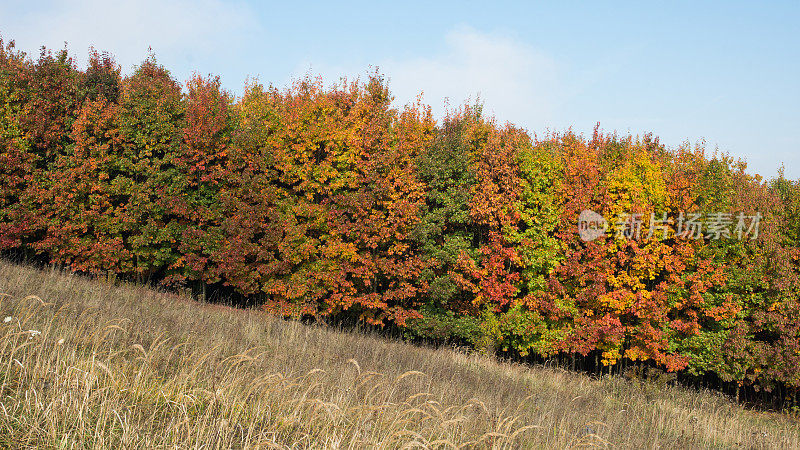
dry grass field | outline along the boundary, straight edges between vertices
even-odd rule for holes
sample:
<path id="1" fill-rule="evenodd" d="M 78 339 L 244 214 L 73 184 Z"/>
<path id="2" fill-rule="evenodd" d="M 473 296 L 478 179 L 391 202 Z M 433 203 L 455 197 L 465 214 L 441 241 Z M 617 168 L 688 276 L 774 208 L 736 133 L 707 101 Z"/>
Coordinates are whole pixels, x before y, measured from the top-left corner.
<path id="1" fill-rule="evenodd" d="M 0 262 L 0 448 L 561 448 L 584 447 L 617 448 L 800 448 L 800 424 L 782 415 L 747 410 L 719 394 L 629 381 L 617 376 L 596 378 L 559 370 L 504 363 L 485 356 L 451 350 L 418 347 L 366 333 L 348 332 L 275 319 L 256 311 L 204 304 L 139 286 L 102 283 L 77 276 Z"/>

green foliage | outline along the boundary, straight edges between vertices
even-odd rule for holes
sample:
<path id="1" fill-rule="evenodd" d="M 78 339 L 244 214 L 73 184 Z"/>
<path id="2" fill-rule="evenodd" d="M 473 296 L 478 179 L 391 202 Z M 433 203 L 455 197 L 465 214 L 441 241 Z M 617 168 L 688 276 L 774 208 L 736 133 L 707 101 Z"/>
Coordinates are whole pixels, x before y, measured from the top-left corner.
<path id="1" fill-rule="evenodd" d="M 539 312 L 531 310 L 520 305 L 515 305 L 505 312 L 499 314 L 489 309 L 484 311 L 481 329 L 483 335 L 488 336 L 497 348 L 505 352 L 515 352 L 524 357 L 532 353 L 545 356 L 550 356 L 556 353 L 553 343 L 561 340 L 566 336 L 563 329 L 549 327 L 547 321 Z"/>
<path id="2" fill-rule="evenodd" d="M 421 317 L 408 320 L 405 332 L 408 338 L 419 338 L 436 342 L 451 342 L 467 344 L 484 349 L 487 345 L 487 338 L 480 318 L 468 315 L 457 314 L 452 311 L 426 304 L 420 308 Z"/>
<path id="3" fill-rule="evenodd" d="M 132 75 L 124 80 L 120 101 L 120 114 L 119 125 L 123 151 L 116 161 L 121 175 L 118 182 L 121 189 L 128 198 L 121 222 L 126 247 L 132 252 L 135 262 L 135 271 L 141 277 L 149 277 L 165 270 L 178 260 L 177 242 L 182 232 L 181 222 L 175 213 L 176 203 L 181 200 L 182 190 L 185 181 L 176 166 L 176 158 L 181 148 L 185 104 L 182 100 L 181 88 L 165 68 L 157 64 L 154 57 L 150 57 L 137 68 Z"/>
<path id="4" fill-rule="evenodd" d="M 522 186 L 522 190 L 518 206 L 521 223 L 517 229 L 509 229 L 507 238 L 518 250 L 522 278 L 523 294 L 534 295 L 546 288 L 546 280 L 563 257 L 563 245 L 556 235 L 556 230 L 562 211 L 562 187 L 563 167 L 557 147 L 550 142 L 542 142 L 535 145 L 525 145 L 518 154 L 518 162 Z"/>
<path id="5" fill-rule="evenodd" d="M 420 223 L 415 233 L 424 254 L 431 264 L 422 274 L 421 279 L 429 285 L 428 295 L 435 305 L 459 312 L 473 311 L 471 295 L 458 285 L 452 276 L 460 255 L 465 254 L 475 258 L 477 254 L 475 230 L 471 227 L 470 204 L 473 188 L 477 183 L 477 169 L 476 165 L 479 148 L 486 143 L 488 129 L 479 106 L 465 106 L 463 110 L 457 111 L 446 117 L 437 131 L 433 144 L 421 150 L 417 164 L 420 180 L 426 185 L 426 200 L 422 210 Z"/>

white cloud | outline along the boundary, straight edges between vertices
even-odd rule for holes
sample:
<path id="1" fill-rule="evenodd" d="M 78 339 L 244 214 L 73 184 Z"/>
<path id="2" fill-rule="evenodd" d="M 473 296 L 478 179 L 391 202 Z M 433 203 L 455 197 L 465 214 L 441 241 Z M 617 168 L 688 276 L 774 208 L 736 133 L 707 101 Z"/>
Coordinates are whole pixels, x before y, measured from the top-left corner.
<path id="1" fill-rule="evenodd" d="M 446 36 L 447 52 L 437 57 L 403 61 L 389 60 L 380 66 L 388 75 L 398 100 L 410 101 L 419 90 L 423 90 L 425 98 L 440 114 L 446 98 L 455 107 L 469 98 L 474 99 L 478 94 L 485 103 L 487 109 L 497 115 L 498 119 L 531 124 L 550 119 L 556 98 L 557 86 L 556 65 L 553 59 L 508 37 L 480 33 L 469 28 L 451 32 Z"/>
<path id="2" fill-rule="evenodd" d="M 5 40 L 15 39 L 17 47 L 37 57 L 39 47 L 44 45 L 51 49 L 62 49 L 66 40 L 71 55 L 81 67 L 86 62 L 88 49 L 93 46 L 99 50 L 108 50 L 113 54 L 126 72 L 145 58 L 150 46 L 158 58 L 169 67 L 174 67 L 179 62 L 225 57 L 226 44 L 240 37 L 247 29 L 255 26 L 245 5 L 224 3 L 219 0 L 142 0 L 124 1 L 90 0 L 75 1 L 55 0 L 35 9 L 22 3 L 7 3 L 0 7 L 0 24 Z"/>
<path id="3" fill-rule="evenodd" d="M 510 121 L 525 127 L 551 121 L 560 88 L 557 73 L 557 65 L 553 59 L 531 47 L 506 36 L 479 32 L 468 27 L 449 32 L 444 38 L 446 48 L 442 53 L 426 57 L 407 59 L 376 59 L 380 71 L 388 76 L 391 91 L 399 105 L 413 102 L 422 91 L 424 102 L 431 105 L 436 116 L 442 118 L 446 102 L 452 107 L 457 107 L 467 101 L 474 101 L 478 95 L 485 106 L 485 111 L 496 116 L 501 121 Z M 322 74 L 329 82 L 334 74 L 343 75 L 364 74 L 364 67 L 356 69 L 306 63 L 293 73 L 295 77 L 309 70 L 314 74 Z"/>

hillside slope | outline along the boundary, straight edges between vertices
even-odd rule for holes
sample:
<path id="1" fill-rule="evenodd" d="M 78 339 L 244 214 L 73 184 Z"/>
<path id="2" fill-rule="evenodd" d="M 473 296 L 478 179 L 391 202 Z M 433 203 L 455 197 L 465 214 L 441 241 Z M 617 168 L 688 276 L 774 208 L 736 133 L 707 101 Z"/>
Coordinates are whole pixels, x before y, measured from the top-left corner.
<path id="1" fill-rule="evenodd" d="M 0 448 L 148 447 L 259 448 L 414 448 L 492 447 L 496 448 L 567 447 L 695 448 L 699 447 L 800 448 L 800 424 L 781 416 L 746 410 L 718 394 L 629 382 L 618 377 L 592 378 L 559 370 L 526 367 L 450 350 L 422 348 L 363 333 L 345 332 L 271 318 L 259 312 L 205 304 L 133 285 L 112 286 L 77 276 L 0 263 Z"/>

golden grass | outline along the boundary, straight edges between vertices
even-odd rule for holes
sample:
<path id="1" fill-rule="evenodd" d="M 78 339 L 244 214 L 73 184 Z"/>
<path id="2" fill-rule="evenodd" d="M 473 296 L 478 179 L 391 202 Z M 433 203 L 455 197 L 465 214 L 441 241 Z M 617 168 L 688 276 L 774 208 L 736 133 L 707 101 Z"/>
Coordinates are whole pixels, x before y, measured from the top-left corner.
<path id="1" fill-rule="evenodd" d="M 488 357 L 445 349 L 423 348 L 365 333 L 347 332 L 270 318 L 256 311 L 208 305 L 134 285 L 111 286 L 76 276 L 0 262 L 0 447 L 21 448 L 535 448 L 547 447 L 712 448 L 800 448 L 800 425 L 784 416 L 746 410 L 718 394 L 671 387 L 657 390 L 616 377 L 593 378 L 560 370 L 501 363 Z"/>

